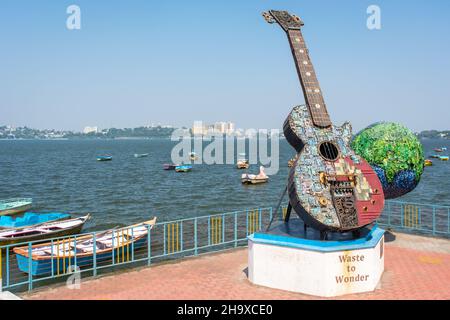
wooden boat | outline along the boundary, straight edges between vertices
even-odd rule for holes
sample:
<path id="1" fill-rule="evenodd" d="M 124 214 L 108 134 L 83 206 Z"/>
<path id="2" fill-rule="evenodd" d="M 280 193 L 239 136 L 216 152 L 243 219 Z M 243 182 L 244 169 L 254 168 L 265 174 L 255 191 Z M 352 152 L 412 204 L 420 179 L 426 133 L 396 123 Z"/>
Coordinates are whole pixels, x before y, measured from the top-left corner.
<path id="1" fill-rule="evenodd" d="M 150 153 L 143 153 L 141 154 L 134 154 L 134 157 L 137 158 L 147 157 L 149 154 Z"/>
<path id="2" fill-rule="evenodd" d="M 0 216 L 0 230 L 26 227 L 40 225 L 40 224 L 68 219 L 70 219 L 70 214 L 64 213 L 53 212 L 49 213 L 42 213 L 26 212 L 24 216 L 15 218 L 8 216 Z"/>
<path id="3" fill-rule="evenodd" d="M 428 159 L 427 158 L 424 162 L 424 166 L 432 166 L 432 161 Z"/>
<path id="4" fill-rule="evenodd" d="M 7 215 L 11 215 L 20 213 L 24 212 L 28 210 L 32 207 L 32 198 L 12 198 L 10 199 L 0 200 L 0 216 Z"/>
<path id="5" fill-rule="evenodd" d="M 264 167 L 262 166 L 260 166 L 260 172 L 258 175 L 250 174 L 242 174 L 241 179 L 242 184 L 257 184 L 264 183 L 268 182 L 269 178 L 265 173 L 264 171 Z"/>
<path id="6" fill-rule="evenodd" d="M 449 160 L 449 156 L 442 156 L 441 155 L 440 160 L 444 161 L 448 161 Z"/>
<path id="7" fill-rule="evenodd" d="M 83 235 L 74 238 L 53 240 L 53 243 L 49 242 L 31 246 L 31 272 L 33 276 L 39 276 L 51 274 L 52 270 L 56 274 L 64 272 L 66 267 L 75 264 L 81 268 L 93 265 L 94 257 L 94 253 L 96 261 L 106 261 L 114 259 L 116 263 L 125 257 L 129 255 L 131 251 L 139 249 L 146 245 L 148 231 L 153 228 L 156 223 L 156 217 L 151 220 L 123 228 L 106 230 L 108 231 L 95 234 L 95 241 L 93 234 Z M 22 272 L 29 273 L 29 246 L 14 247 L 19 268 Z"/>
<path id="8" fill-rule="evenodd" d="M 179 165 L 175 164 L 163 164 L 163 169 L 166 170 L 175 170 L 175 168 Z"/>
<path id="9" fill-rule="evenodd" d="M 97 157 L 97 161 L 110 161 L 112 160 L 112 156 L 106 155 L 104 156 L 99 156 Z"/>
<path id="10" fill-rule="evenodd" d="M 24 227 L 22 228 L 8 229 L 0 232 L 0 246 L 22 243 L 39 240 L 60 237 L 80 233 L 85 223 L 90 217 L 89 213 L 88 215 L 82 217 L 60 221 L 46 223 L 35 226 Z"/>
<path id="11" fill-rule="evenodd" d="M 178 165 L 180 166 L 176 166 L 175 169 L 176 172 L 188 172 L 192 170 L 192 166 L 190 165 Z"/>

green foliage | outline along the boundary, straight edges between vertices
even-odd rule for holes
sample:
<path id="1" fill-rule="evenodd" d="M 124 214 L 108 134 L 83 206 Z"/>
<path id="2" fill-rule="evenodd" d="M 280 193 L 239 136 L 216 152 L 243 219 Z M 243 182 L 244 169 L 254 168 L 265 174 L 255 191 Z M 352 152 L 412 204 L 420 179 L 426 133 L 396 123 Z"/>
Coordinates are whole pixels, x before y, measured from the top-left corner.
<path id="1" fill-rule="evenodd" d="M 392 182 L 396 173 L 402 170 L 410 169 L 414 171 L 416 180 L 419 180 L 423 171 L 424 155 L 422 146 L 418 138 L 407 128 L 401 125 L 393 123 L 378 123 L 363 130 L 355 136 L 352 142 L 352 147 L 355 152 L 366 160 L 372 165 L 376 165 L 384 169 L 388 182 Z"/>

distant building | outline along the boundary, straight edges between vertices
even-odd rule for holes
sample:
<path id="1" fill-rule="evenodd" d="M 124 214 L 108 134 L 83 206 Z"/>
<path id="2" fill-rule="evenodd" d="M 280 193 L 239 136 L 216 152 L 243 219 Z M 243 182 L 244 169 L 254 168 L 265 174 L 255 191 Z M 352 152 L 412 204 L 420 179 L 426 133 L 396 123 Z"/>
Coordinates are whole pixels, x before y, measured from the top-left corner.
<path id="1" fill-rule="evenodd" d="M 232 135 L 235 131 L 235 124 L 231 122 L 216 122 L 213 124 L 204 124 L 203 122 L 199 121 L 195 121 L 192 130 L 193 135 L 204 135 L 221 134 Z"/>
<path id="2" fill-rule="evenodd" d="M 97 126 L 91 127 L 88 126 L 84 128 L 83 133 L 85 134 L 94 133 L 98 133 L 98 128 Z"/>

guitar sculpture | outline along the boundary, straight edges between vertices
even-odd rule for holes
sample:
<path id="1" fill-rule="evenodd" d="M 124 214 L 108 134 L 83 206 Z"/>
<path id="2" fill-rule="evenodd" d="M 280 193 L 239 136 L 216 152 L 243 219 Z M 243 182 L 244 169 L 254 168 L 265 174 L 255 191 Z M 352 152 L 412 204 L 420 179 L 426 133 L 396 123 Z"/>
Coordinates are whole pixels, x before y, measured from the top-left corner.
<path id="1" fill-rule="evenodd" d="M 349 146 L 352 135 L 351 130 L 351 125 L 347 122 L 340 127 L 333 126 L 327 112 L 321 90 L 300 29 L 304 24 L 297 16 L 291 16 L 288 12 L 271 10 L 262 14 L 267 22 L 279 24 L 287 34 L 305 99 L 306 105 L 295 106 L 284 123 L 283 130 L 287 141 L 294 147 L 298 154 L 294 164 L 290 171 L 288 182 L 289 207 L 293 209 L 307 225 L 324 232 L 329 231 L 338 231 L 343 232 L 354 231 L 371 223 L 378 218 L 384 208 L 384 196 L 382 186 L 376 174 L 366 161 L 354 153 Z"/>

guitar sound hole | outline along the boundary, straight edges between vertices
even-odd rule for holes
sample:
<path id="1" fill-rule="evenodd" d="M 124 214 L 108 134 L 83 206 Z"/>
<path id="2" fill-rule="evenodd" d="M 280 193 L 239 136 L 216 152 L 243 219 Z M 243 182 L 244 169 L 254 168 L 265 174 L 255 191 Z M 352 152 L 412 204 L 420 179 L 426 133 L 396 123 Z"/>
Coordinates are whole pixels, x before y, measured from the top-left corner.
<path id="1" fill-rule="evenodd" d="M 324 142 L 320 144 L 319 148 L 319 152 L 321 156 L 325 159 L 329 161 L 333 161 L 337 159 L 339 155 L 339 151 L 337 147 L 334 143 L 330 142 Z"/>

